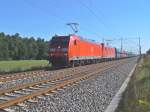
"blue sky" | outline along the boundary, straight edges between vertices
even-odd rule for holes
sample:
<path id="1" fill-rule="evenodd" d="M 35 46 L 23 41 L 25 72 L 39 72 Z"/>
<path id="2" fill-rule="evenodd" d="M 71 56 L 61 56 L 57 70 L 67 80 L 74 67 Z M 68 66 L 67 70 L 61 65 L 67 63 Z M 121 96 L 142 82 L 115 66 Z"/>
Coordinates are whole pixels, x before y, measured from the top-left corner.
<path id="1" fill-rule="evenodd" d="M 124 48 L 130 51 L 137 51 L 138 47 L 138 40 L 134 38 L 141 37 L 142 51 L 143 52 L 150 48 L 149 41 L 150 43 L 150 1 L 148 0 L 0 0 L 1 4 L 0 11 L 0 32 L 4 32 L 8 34 L 13 34 L 17 32 L 24 36 L 30 36 L 41 37 L 47 40 L 51 39 L 51 35 L 58 34 L 64 35 L 72 33 L 72 30 L 65 24 L 68 22 L 75 22 L 79 23 L 79 35 L 91 39 L 93 39 L 101 43 L 103 38 L 115 41 L 108 42 L 111 46 L 120 47 L 120 43 L 119 39 L 124 37 L 123 44 Z"/>

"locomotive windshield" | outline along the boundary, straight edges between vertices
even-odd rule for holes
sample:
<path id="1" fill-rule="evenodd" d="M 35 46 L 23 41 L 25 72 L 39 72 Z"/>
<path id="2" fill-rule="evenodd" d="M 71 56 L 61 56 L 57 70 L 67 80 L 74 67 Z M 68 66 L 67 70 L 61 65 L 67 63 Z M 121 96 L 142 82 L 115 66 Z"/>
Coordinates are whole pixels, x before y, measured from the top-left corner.
<path id="1" fill-rule="evenodd" d="M 65 36 L 61 37 L 53 37 L 50 43 L 51 46 L 68 46 L 69 42 L 69 37 L 67 36 L 63 37 Z"/>

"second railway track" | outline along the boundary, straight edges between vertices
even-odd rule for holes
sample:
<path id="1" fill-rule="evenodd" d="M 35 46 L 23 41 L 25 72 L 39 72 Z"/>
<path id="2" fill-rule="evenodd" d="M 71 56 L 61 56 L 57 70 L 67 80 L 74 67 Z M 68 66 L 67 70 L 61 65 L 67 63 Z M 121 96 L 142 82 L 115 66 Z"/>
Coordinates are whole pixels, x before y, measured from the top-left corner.
<path id="1" fill-rule="evenodd" d="M 58 72 L 62 73 L 66 71 L 67 69 L 67 72 L 73 72 L 71 71 L 77 69 L 75 68 L 69 68 L 65 69 L 60 69 L 51 71 L 51 72 L 43 70 L 40 70 L 28 72 L 14 73 L 15 74 L 1 75 L 0 78 L 0 82 L 3 83 L 10 81 L 12 81 L 22 79 L 34 77 L 44 76 L 48 76 L 52 74 L 57 74 Z M 110 63 L 108 62 L 106 63 L 103 63 L 103 65 L 107 64 L 106 65 Z M 85 66 L 87 67 L 90 65 Z"/>

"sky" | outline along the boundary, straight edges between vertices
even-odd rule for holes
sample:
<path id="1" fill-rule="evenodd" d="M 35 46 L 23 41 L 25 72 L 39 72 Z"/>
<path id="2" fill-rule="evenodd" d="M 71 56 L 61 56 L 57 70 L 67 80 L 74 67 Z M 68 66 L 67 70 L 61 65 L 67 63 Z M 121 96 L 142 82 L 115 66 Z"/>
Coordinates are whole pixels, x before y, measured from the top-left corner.
<path id="1" fill-rule="evenodd" d="M 69 22 L 75 22 L 79 24 L 78 28 L 79 32 L 76 34 L 92 40 L 94 40 L 97 42 L 102 42 L 103 38 L 107 43 L 108 42 L 110 46 L 112 46 L 120 48 L 121 38 L 123 39 L 123 48 L 129 51 L 138 52 L 138 38 L 141 37 L 141 45 L 143 53 L 147 51 L 150 47 L 150 30 L 149 32 L 150 26 L 150 0 L 0 0 L 1 5 L 0 8 L 0 32 L 4 32 L 11 35 L 17 33 L 24 37 L 31 37 L 31 36 L 44 38 L 46 40 L 50 40 L 52 36 L 56 34 L 61 35 L 67 35 L 73 33 L 70 27 L 66 25 Z M 107 41 L 106 40 L 111 40 Z"/>

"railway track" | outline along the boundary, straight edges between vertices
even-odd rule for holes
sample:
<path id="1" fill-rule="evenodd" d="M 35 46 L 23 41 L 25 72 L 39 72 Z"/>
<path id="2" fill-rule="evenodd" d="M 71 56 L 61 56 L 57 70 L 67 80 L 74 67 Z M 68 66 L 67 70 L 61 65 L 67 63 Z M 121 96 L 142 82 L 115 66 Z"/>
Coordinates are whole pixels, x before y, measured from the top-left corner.
<path id="1" fill-rule="evenodd" d="M 73 68 L 59 69 L 61 70 L 51 71 L 47 71 L 38 73 L 39 75 L 34 76 L 34 75 L 30 77 L 26 77 L 22 78 L 23 77 L 19 78 L 21 79 L 8 81 L 1 83 L 0 84 L 0 89 L 1 93 L 4 89 L 9 89 L 17 86 L 17 87 L 23 84 L 38 82 L 44 82 L 42 81 L 50 78 L 53 77 L 54 74 L 54 78 L 56 76 L 60 77 L 64 74 L 65 75 L 70 74 L 74 74 L 76 73 L 77 75 L 78 71 L 80 72 L 86 69 L 91 69 L 91 66 L 96 66 L 94 67 L 99 66 L 103 67 L 101 66 L 106 66 L 111 63 L 113 62 L 108 62 L 106 63 L 98 64 L 83 66 Z M 16 75 L 11 74 L 13 75 L 12 78 L 14 77 L 14 79 Z M 47 75 L 42 75 L 45 74 Z"/>
<path id="2" fill-rule="evenodd" d="M 60 70 L 46 71 L 37 71 L 33 73 L 34 72 L 27 72 L 25 76 L 24 76 L 20 73 L 10 75 L 3 76 L 2 80 L 1 81 L 3 80 L 5 82 L 0 82 L 0 91 L 3 91 L 3 89 L 6 89 L 18 86 L 21 84 L 31 83 L 33 82 L 45 80 L 49 78 L 54 75 L 56 76 L 56 75 L 60 76 L 59 75 L 61 76 L 63 74 L 74 74 L 74 72 L 79 71 L 81 71 L 85 69 L 89 69 L 93 66 L 106 66 L 112 63 L 113 62 L 104 62 L 102 63 L 101 63 L 90 65 L 83 66 L 71 68 L 59 69 Z M 28 74 L 30 75 L 27 75 Z M 20 75 L 22 76 L 19 76 Z"/>
<path id="3" fill-rule="evenodd" d="M 76 71 L 70 70 L 74 72 L 70 72 L 67 74 L 61 74 L 63 75 L 57 74 L 54 76 L 49 77 L 49 79 L 35 82 L 21 85 L 19 85 L 15 87 L 7 89 L 2 90 L 0 93 L 0 109 L 5 109 L 13 105 L 16 105 L 32 98 L 37 97 L 44 94 L 55 91 L 59 89 L 61 89 L 69 85 L 72 85 L 81 81 L 89 78 L 93 76 L 97 76 L 95 74 L 101 73 L 107 71 L 108 69 L 112 69 L 126 62 L 124 61 L 126 60 L 122 60 L 118 61 L 110 62 L 102 66 L 98 66 L 98 63 L 96 66 L 88 68 L 87 70 Z"/>

